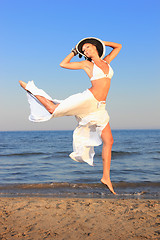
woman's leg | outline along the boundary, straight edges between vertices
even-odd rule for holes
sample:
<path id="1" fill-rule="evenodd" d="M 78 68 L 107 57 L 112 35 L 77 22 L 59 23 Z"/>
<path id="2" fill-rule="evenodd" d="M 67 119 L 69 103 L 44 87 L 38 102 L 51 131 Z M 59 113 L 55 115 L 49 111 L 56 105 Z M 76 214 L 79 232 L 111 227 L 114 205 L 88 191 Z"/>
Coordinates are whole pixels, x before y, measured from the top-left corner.
<path id="1" fill-rule="evenodd" d="M 106 127 L 103 130 L 101 136 L 103 143 L 102 153 L 103 167 L 103 175 L 101 181 L 102 183 L 107 185 L 110 191 L 114 194 L 117 194 L 114 191 L 110 178 L 110 173 L 111 155 L 111 151 L 112 147 L 114 140 L 113 142 L 113 137 L 111 131 L 111 129 L 109 123 L 108 123 Z"/>
<path id="2" fill-rule="evenodd" d="M 44 106 L 47 110 L 48 112 L 52 114 L 59 104 L 55 104 L 51 101 L 42 96 L 36 95 L 35 96 Z M 26 84 L 27 85 L 25 82 L 21 81 L 19 81 L 20 84 L 22 88 L 24 88 L 27 92 L 26 88 Z"/>

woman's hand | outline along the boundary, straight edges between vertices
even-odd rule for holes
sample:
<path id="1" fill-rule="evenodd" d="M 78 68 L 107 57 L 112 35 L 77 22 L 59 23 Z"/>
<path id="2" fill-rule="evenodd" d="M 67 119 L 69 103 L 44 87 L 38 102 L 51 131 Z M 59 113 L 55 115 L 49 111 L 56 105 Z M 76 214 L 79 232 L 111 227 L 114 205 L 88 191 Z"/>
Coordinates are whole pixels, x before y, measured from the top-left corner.
<path id="1" fill-rule="evenodd" d="M 73 50 L 72 48 L 72 51 L 74 54 L 75 57 L 78 53 L 77 48 L 76 50 L 76 46 Z"/>
<path id="2" fill-rule="evenodd" d="M 85 62 L 87 61 L 75 62 L 70 62 L 71 60 L 75 55 L 72 49 L 72 52 L 66 56 L 62 62 L 61 61 L 60 66 L 64 68 L 76 70 L 77 69 L 84 69 L 85 65 Z"/>
<path id="3" fill-rule="evenodd" d="M 103 59 L 109 63 L 117 56 L 122 47 L 122 45 L 117 43 L 105 41 L 102 42 L 106 45 L 105 46 L 113 47 L 112 48 L 114 49 Z"/>

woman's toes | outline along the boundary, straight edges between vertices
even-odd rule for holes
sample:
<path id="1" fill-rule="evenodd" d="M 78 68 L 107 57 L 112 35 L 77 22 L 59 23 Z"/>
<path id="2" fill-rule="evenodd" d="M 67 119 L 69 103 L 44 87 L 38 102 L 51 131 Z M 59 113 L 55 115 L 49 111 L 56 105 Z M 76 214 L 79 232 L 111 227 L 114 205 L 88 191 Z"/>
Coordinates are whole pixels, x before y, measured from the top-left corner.
<path id="1" fill-rule="evenodd" d="M 26 89 L 26 85 L 28 84 L 20 80 L 19 82 L 22 88 Z"/>

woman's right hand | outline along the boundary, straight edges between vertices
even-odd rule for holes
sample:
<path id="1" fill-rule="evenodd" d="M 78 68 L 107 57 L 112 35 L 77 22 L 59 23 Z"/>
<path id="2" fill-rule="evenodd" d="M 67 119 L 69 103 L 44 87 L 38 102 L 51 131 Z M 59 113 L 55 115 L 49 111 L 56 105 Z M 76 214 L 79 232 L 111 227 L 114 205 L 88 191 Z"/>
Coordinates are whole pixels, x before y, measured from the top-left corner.
<path id="1" fill-rule="evenodd" d="M 84 69 L 85 65 L 86 65 L 85 62 L 87 61 L 74 62 L 70 62 L 73 57 L 74 57 L 74 53 L 72 52 L 68 54 L 63 60 L 60 64 L 61 67 L 64 68 L 76 70 L 77 69 Z"/>
<path id="2" fill-rule="evenodd" d="M 75 57 L 78 53 L 77 48 L 76 50 L 76 46 L 73 50 L 72 48 L 72 51 L 74 54 Z"/>

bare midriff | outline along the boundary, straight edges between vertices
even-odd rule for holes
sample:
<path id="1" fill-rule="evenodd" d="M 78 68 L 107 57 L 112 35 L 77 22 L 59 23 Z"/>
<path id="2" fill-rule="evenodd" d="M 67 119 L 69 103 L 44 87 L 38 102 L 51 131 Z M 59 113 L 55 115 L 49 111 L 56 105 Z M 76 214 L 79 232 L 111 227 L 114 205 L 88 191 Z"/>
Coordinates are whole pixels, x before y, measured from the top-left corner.
<path id="1" fill-rule="evenodd" d="M 100 79 L 99 79 L 91 81 L 92 87 L 90 88 L 89 89 L 97 100 L 100 101 L 106 101 L 107 96 L 109 91 L 111 79 L 109 78 L 102 78 Z"/>

